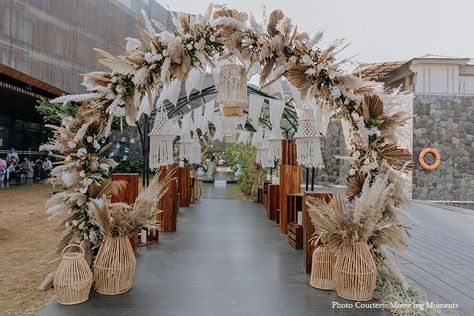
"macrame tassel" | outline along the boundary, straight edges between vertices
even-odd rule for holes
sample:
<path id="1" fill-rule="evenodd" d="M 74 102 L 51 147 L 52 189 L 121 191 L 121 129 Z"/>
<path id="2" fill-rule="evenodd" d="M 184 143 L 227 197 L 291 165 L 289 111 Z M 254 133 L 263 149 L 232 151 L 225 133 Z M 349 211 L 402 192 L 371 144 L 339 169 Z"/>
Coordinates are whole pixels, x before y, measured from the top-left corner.
<path id="1" fill-rule="evenodd" d="M 186 136 L 181 138 L 183 139 L 177 143 L 179 143 L 179 159 L 182 160 L 187 160 L 189 163 L 192 158 L 192 148 L 193 142 L 190 138 L 190 136 Z"/>
<path id="2" fill-rule="evenodd" d="M 296 139 L 297 153 L 297 160 L 299 164 L 306 167 L 323 168 L 324 166 L 320 146 L 320 141 L 319 137 L 313 137 L 309 138 L 302 138 Z"/>
<path id="3" fill-rule="evenodd" d="M 173 131 L 174 126 L 172 122 L 168 118 L 166 112 L 162 106 L 156 114 L 153 128 L 149 135 L 150 139 L 150 144 L 149 165 L 151 169 L 156 169 L 162 166 L 168 165 L 174 163 L 173 154 L 173 141 L 175 137 Z"/>
<path id="4" fill-rule="evenodd" d="M 192 151 L 190 156 L 189 163 L 194 164 L 200 164 L 201 162 L 201 146 L 198 138 L 194 136 L 191 148 L 191 152 Z"/>

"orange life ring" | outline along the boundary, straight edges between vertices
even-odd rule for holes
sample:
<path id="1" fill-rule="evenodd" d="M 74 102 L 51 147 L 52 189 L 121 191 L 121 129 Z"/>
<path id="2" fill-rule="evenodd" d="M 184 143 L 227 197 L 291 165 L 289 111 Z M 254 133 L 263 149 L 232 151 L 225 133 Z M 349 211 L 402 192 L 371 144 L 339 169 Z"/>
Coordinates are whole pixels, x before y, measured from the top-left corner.
<path id="1" fill-rule="evenodd" d="M 420 152 L 418 161 L 420 165 L 423 169 L 428 171 L 432 171 L 436 169 L 440 166 L 441 161 L 441 157 L 439 152 L 436 149 L 432 148 L 425 148 Z M 434 163 L 430 165 L 427 164 L 424 159 L 426 154 L 427 154 L 430 153 L 434 155 L 435 159 L 436 159 Z"/>

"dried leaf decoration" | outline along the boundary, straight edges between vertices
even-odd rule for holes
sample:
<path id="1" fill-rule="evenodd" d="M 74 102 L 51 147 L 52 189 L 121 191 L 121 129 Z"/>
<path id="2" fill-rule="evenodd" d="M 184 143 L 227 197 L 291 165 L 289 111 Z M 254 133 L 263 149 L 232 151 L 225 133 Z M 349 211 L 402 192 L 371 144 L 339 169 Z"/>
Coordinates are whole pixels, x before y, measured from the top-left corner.
<path id="1" fill-rule="evenodd" d="M 401 170 L 408 161 L 410 163 L 405 166 L 406 170 L 410 170 L 413 168 L 412 159 L 412 155 L 408 151 L 408 150 L 404 148 L 400 148 L 393 144 L 387 144 L 382 148 L 380 153 L 383 159 L 385 159 L 389 165 L 393 168 L 397 170 Z"/>
<path id="2" fill-rule="evenodd" d="M 366 122 L 372 119 L 379 118 L 383 117 L 384 109 L 384 105 L 381 99 L 376 95 L 365 95 L 364 100 L 364 101 L 361 106 L 358 110 L 359 114 L 363 116 Z"/>
<path id="3" fill-rule="evenodd" d="M 234 9 L 222 8 L 223 9 L 216 10 L 213 14 L 213 19 L 216 19 L 222 17 L 228 17 L 236 19 L 242 22 L 245 22 L 248 18 L 248 14 L 243 12 L 240 12 Z"/>
<path id="4" fill-rule="evenodd" d="M 347 184 L 347 198 L 352 199 L 359 195 L 359 194 L 362 190 L 366 177 L 366 175 L 362 173 L 359 174 L 349 178 Z"/>
<path id="5" fill-rule="evenodd" d="M 276 10 L 272 11 L 269 17 L 269 20 L 267 25 L 267 29 L 268 35 L 272 37 L 278 35 L 279 31 L 277 30 L 277 26 L 281 19 L 282 20 L 284 17 L 284 15 L 282 11 L 280 10 Z"/>
<path id="6" fill-rule="evenodd" d="M 285 74 L 286 79 L 295 87 L 299 89 L 300 89 L 305 86 L 308 82 L 307 75 L 305 74 L 306 70 L 310 68 L 311 67 L 307 66 L 296 65 L 287 71 Z"/>

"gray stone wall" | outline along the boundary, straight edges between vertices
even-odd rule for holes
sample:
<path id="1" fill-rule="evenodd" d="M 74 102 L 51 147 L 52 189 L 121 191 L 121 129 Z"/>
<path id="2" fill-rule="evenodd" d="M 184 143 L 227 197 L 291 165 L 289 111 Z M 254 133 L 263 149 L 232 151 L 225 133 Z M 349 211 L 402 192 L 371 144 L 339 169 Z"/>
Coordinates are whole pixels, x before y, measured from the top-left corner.
<path id="1" fill-rule="evenodd" d="M 344 138 L 341 121 L 334 118 L 330 120 L 326 137 L 321 137 L 321 151 L 325 167 L 322 169 L 315 169 L 315 184 L 320 185 L 324 185 L 345 184 L 345 177 L 348 173 L 347 163 L 335 158 L 334 156 L 338 155 L 342 156 L 347 155 L 347 150 Z M 306 169 L 303 169 L 302 183 L 306 183 Z M 309 170 L 309 181 L 311 184 L 311 170 Z"/>
<path id="2" fill-rule="evenodd" d="M 413 144 L 414 162 L 412 194 L 414 199 L 435 200 L 446 200 L 461 201 L 474 199 L 474 96 L 415 95 L 413 102 L 414 123 L 413 130 Z M 425 146 L 433 147 L 439 151 L 441 156 L 441 165 L 436 171 L 426 171 L 421 168 L 418 162 L 418 155 Z M 429 163 L 433 163 L 433 158 L 427 155 L 425 160 Z"/>

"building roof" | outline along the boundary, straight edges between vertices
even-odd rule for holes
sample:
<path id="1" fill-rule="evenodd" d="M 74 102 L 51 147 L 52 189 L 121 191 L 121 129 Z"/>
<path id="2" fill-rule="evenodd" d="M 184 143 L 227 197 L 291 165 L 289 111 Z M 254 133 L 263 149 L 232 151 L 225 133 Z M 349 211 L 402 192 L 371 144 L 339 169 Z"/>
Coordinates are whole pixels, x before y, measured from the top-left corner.
<path id="1" fill-rule="evenodd" d="M 362 64 L 353 71 L 353 74 L 364 78 L 370 80 L 378 81 L 382 81 L 389 73 L 400 67 L 409 61 L 395 61 L 393 62 L 372 63 Z"/>

